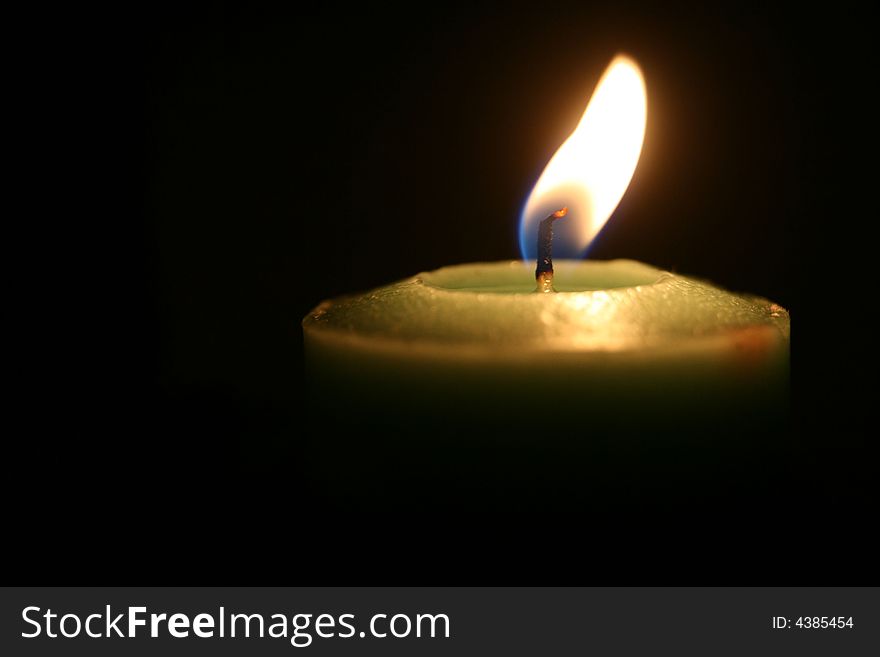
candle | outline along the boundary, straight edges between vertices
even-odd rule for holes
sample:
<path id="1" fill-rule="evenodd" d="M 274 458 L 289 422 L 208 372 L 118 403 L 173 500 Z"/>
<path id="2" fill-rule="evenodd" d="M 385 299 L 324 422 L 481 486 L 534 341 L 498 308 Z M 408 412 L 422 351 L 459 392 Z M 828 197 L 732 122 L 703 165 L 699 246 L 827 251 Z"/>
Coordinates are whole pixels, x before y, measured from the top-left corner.
<path id="1" fill-rule="evenodd" d="M 592 425 L 626 400 L 645 409 L 663 405 L 668 413 L 676 409 L 695 417 L 707 408 L 731 407 L 732 411 L 784 394 L 788 371 L 789 315 L 785 309 L 765 299 L 731 293 L 706 283 L 629 260 L 597 262 L 564 260 L 554 263 L 556 294 L 534 294 L 535 282 L 521 261 L 452 266 L 429 272 L 360 295 L 323 302 L 303 322 L 308 367 L 313 382 L 332 398 L 350 397 L 362 408 L 405 414 L 444 406 L 447 415 L 477 413 L 488 398 L 504 404 L 504 412 L 530 408 L 575 421 L 588 418 Z"/>
<path id="2" fill-rule="evenodd" d="M 650 486 L 661 486 L 669 473 L 686 464 L 692 475 L 695 454 L 717 461 L 751 444 L 747 427 L 759 425 L 771 431 L 784 421 L 788 390 L 790 315 L 770 300 L 726 291 L 706 282 L 629 260 L 577 261 L 615 209 L 632 177 L 644 138 L 647 102 L 642 73 L 631 59 L 619 56 L 610 64 L 575 131 L 550 160 L 525 205 L 519 226 L 524 261 L 456 265 L 428 272 L 361 294 L 323 302 L 302 321 L 307 365 L 315 409 L 336 430 L 323 458 L 324 474 L 342 482 L 358 481 L 356 489 L 396 477 L 438 482 L 426 473 L 442 473 L 447 484 L 453 471 L 472 488 L 508 489 L 530 482 L 563 487 L 569 499 L 581 499 L 599 482 L 622 482 L 636 470 Z M 673 454 L 670 469 L 650 470 Z"/>

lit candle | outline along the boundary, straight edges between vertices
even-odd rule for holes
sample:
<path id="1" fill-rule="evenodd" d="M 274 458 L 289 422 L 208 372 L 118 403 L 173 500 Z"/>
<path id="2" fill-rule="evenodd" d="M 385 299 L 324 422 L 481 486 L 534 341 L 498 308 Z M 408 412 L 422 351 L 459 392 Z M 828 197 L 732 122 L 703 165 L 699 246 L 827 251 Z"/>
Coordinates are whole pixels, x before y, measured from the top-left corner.
<path id="1" fill-rule="evenodd" d="M 523 261 L 461 265 L 426 272 L 367 293 L 323 302 L 303 320 L 308 372 L 319 404 L 325 411 L 346 413 L 353 426 L 382 417 L 381 426 L 417 432 L 466 430 L 471 426 L 492 427 L 542 444 L 576 442 L 579 450 L 671 430 L 683 440 L 706 439 L 746 423 L 781 417 L 787 394 L 789 359 L 789 317 L 786 310 L 766 299 L 731 293 L 707 283 L 629 260 L 577 261 L 611 215 L 630 182 L 640 154 L 645 130 L 647 105 L 644 81 L 638 66 L 629 58 L 617 57 L 605 72 L 577 128 L 550 160 L 525 205 L 520 224 Z M 586 427 L 575 441 L 570 432 L 574 426 Z"/>

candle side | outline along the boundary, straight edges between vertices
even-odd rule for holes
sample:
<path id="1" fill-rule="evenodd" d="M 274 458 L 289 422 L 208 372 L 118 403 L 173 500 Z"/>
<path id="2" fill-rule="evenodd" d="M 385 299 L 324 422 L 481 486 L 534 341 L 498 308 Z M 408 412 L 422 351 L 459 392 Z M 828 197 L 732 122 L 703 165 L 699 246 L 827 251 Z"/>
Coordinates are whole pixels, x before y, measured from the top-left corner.
<path id="1" fill-rule="evenodd" d="M 766 299 L 732 293 L 703 282 L 631 261 L 589 262 L 554 262 L 558 294 L 533 294 L 532 270 L 521 262 L 460 265 L 422 274 L 366 293 L 324 302 L 302 321 L 311 408 L 328 434 L 315 436 L 315 467 L 334 489 L 365 499 L 398 488 L 423 501 L 452 488 L 481 492 L 472 499 L 496 509 L 495 494 L 523 505 L 548 503 L 546 494 L 535 497 L 534 488 L 560 490 L 559 505 L 579 508 L 637 488 L 654 491 L 672 486 L 675 496 L 688 496 L 696 485 L 718 493 L 730 480 L 718 476 L 718 466 L 755 474 L 735 481 L 750 486 L 751 476 L 769 476 L 754 456 L 783 450 L 788 404 L 790 319 L 787 311 Z"/>

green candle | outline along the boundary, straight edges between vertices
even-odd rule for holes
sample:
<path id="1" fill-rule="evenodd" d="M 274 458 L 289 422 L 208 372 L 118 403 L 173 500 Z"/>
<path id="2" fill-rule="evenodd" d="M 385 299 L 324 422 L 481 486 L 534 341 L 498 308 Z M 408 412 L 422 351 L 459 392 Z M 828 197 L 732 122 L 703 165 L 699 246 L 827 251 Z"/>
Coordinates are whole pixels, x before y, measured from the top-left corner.
<path id="1" fill-rule="evenodd" d="M 789 314 L 767 299 L 732 293 L 698 280 L 662 271 L 632 260 L 603 262 L 560 261 L 555 264 L 555 294 L 536 294 L 532 269 L 519 261 L 460 265 L 427 272 L 369 292 L 322 303 L 303 320 L 310 402 L 318 430 L 311 455 L 313 475 L 346 505 L 411 504 L 419 508 L 518 509 L 619 509 L 635 496 L 643 502 L 667 504 L 737 495 L 738 485 L 755 494 L 760 481 L 772 481 L 785 433 L 789 361 Z"/>
<path id="2" fill-rule="evenodd" d="M 613 388 L 618 395 L 639 390 L 670 400 L 676 393 L 699 389 L 703 398 L 713 394 L 744 395 L 786 379 L 789 345 L 789 315 L 785 309 L 765 299 L 731 293 L 699 280 L 662 271 L 634 261 L 556 261 L 555 294 L 536 294 L 533 273 L 519 261 L 452 266 L 429 272 L 366 293 L 322 303 L 302 321 L 310 372 L 331 387 L 361 381 L 364 396 L 393 393 L 395 397 L 429 391 L 440 398 L 464 401 L 504 387 L 511 406 L 533 400 L 535 381 L 563 381 L 554 387 L 554 400 L 583 396 L 587 390 L 605 399 Z"/>
<path id="3" fill-rule="evenodd" d="M 610 216 L 632 178 L 644 137 L 647 104 L 644 80 L 633 60 L 619 56 L 609 66 L 576 129 L 551 159 L 525 205 L 520 225 L 523 261 L 456 265 L 425 273 L 364 293 L 323 302 L 302 321 L 312 408 L 328 440 L 316 440 L 316 469 L 350 496 L 403 477 L 427 496 L 459 485 L 488 495 L 522 486 L 518 504 L 536 500 L 535 489 L 564 489 L 565 500 L 589 500 L 601 486 L 631 486 L 631 478 L 655 491 L 705 472 L 708 483 L 718 463 L 732 465 L 770 448 L 766 438 L 784 426 L 788 391 L 790 317 L 785 309 L 766 299 L 727 291 L 706 282 L 629 260 L 576 261 Z M 695 486 L 680 486 L 688 496 Z"/>

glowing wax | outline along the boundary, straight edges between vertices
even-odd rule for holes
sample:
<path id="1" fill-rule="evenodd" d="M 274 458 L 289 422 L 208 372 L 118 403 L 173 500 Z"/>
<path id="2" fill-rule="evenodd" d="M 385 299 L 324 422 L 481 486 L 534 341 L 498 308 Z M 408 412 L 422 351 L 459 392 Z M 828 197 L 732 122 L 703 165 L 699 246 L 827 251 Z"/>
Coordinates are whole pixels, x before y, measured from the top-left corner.
<path id="1" fill-rule="evenodd" d="M 672 380 L 684 375 L 747 381 L 765 371 L 787 366 L 790 321 L 787 311 L 766 299 L 734 294 L 692 278 L 668 273 L 634 261 L 620 260 L 605 262 L 556 261 L 555 294 L 535 295 L 533 273 L 520 262 L 460 265 L 429 272 L 366 293 L 324 302 L 302 321 L 309 361 L 324 368 L 323 358 L 357 370 L 360 359 L 387 368 L 389 375 L 403 375 L 408 368 L 427 376 L 431 370 L 471 370 L 485 375 L 495 366 L 520 367 L 528 378 L 538 369 L 556 370 L 579 378 L 602 377 L 617 368 L 642 369 L 662 378 L 667 367 Z"/>

